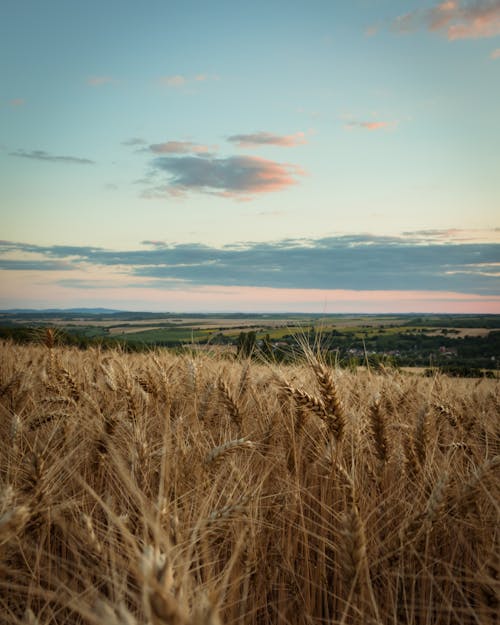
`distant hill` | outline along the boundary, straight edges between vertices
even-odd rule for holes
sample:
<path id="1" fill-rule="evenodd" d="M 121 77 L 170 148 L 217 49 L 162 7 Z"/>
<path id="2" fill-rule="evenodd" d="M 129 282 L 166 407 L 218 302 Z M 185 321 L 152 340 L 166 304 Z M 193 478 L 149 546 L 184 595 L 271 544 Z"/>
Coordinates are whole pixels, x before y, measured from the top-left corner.
<path id="1" fill-rule="evenodd" d="M 47 309 L 6 309 L 0 310 L 0 314 L 59 314 L 112 314 L 126 312 L 121 310 L 102 308 L 71 308 L 65 309 L 49 308 Z"/>

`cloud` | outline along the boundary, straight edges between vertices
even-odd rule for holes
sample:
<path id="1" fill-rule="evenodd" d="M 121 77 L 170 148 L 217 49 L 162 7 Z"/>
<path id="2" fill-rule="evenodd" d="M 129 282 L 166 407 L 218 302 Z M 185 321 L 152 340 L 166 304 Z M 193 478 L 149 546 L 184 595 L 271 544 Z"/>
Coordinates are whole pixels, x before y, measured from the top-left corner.
<path id="1" fill-rule="evenodd" d="M 163 248 L 168 247 L 168 246 L 165 240 L 145 240 L 141 242 L 142 245 L 151 246 L 155 247 L 155 248 L 159 247 Z"/>
<path id="2" fill-rule="evenodd" d="M 128 139 L 121 142 L 122 145 L 127 146 L 137 146 L 146 145 L 147 141 L 141 138 L 137 137 L 133 137 Z"/>
<path id="3" fill-rule="evenodd" d="M 0 259 L 0 270 L 15 271 L 21 270 L 24 271 L 69 271 L 74 270 L 75 267 L 67 263 L 60 261 L 30 260 L 24 260 Z"/>
<path id="4" fill-rule="evenodd" d="M 174 75 L 170 76 L 165 76 L 160 78 L 159 81 L 162 84 L 169 87 L 176 88 L 182 87 L 186 84 L 187 80 L 184 76 L 180 75 Z"/>
<path id="5" fill-rule="evenodd" d="M 148 149 L 155 154 L 204 154 L 209 153 L 214 150 L 208 146 L 195 144 L 188 141 L 167 141 L 167 142 L 156 144 L 151 144 Z"/>
<path id="6" fill-rule="evenodd" d="M 497 48 L 491 52 L 490 57 L 493 60 L 495 60 L 500 58 L 500 48 Z"/>
<path id="7" fill-rule="evenodd" d="M 486 229 L 464 229 L 450 228 L 448 229 L 427 229 L 412 231 L 402 232 L 402 236 L 419 239 L 422 242 L 434 243 L 437 241 L 442 241 L 450 243 L 500 243 L 500 228 Z"/>
<path id="8" fill-rule="evenodd" d="M 146 190 L 144 197 L 160 197 L 166 194 L 182 196 L 189 191 L 213 194 L 225 197 L 248 199 L 255 194 L 279 191 L 297 183 L 295 176 L 302 174 L 302 170 L 296 165 L 276 162 L 253 156 L 234 156 L 217 158 L 212 155 L 202 156 L 158 157 L 152 161 L 152 167 L 158 172 L 168 174 L 168 179 L 165 185 Z"/>
<path id="9" fill-rule="evenodd" d="M 473 1 L 453 0 L 444 0 L 430 9 L 419 9 L 398 17 L 392 22 L 392 27 L 396 32 L 407 33 L 422 28 L 444 35 L 450 40 L 485 38 L 493 37 L 500 34 L 500 0 L 477 0 Z"/>
<path id="10" fill-rule="evenodd" d="M 216 157 L 217 146 L 210 146 L 189 141 L 178 141 L 170 140 L 162 143 L 151 144 L 143 150 L 159 156 L 150 163 L 150 171 L 145 179 L 140 183 L 147 185 L 140 196 L 147 199 L 159 199 L 167 197 L 183 197 L 190 191 L 247 201 L 257 194 L 279 191 L 297 183 L 297 176 L 304 174 L 299 166 L 288 163 L 281 163 L 254 156 L 234 156 Z M 253 134 L 232 136 L 227 139 L 241 147 L 251 145 L 277 145 L 289 147 L 305 142 L 304 133 L 297 133 L 293 135 L 276 135 L 265 132 L 258 132 Z"/>
<path id="11" fill-rule="evenodd" d="M 218 75 L 214 74 L 199 73 L 191 77 L 179 74 L 175 75 L 169 75 L 160 77 L 158 82 L 162 85 L 171 88 L 178 89 L 186 86 L 193 82 L 198 83 L 200 82 L 217 81 L 221 79 Z"/>
<path id="12" fill-rule="evenodd" d="M 394 121 L 374 121 L 351 121 L 345 124 L 345 128 L 349 129 L 358 128 L 364 129 L 369 131 L 386 130 L 397 127 L 398 122 Z"/>
<path id="13" fill-rule="evenodd" d="M 21 98 L 16 98 L 11 100 L 10 100 L 9 104 L 13 107 L 19 107 L 24 105 L 25 104 L 25 100 Z"/>
<path id="14" fill-rule="evenodd" d="M 370 37 L 371 37 L 375 36 L 378 32 L 380 27 L 378 26 L 380 25 L 371 25 L 367 27 L 366 27 L 364 33 L 365 31 L 365 36 Z"/>
<path id="15" fill-rule="evenodd" d="M 227 140 L 241 148 L 270 145 L 284 147 L 293 147 L 307 143 L 304 132 L 298 132 L 294 134 L 286 135 L 278 135 L 267 132 L 262 131 L 248 134 L 240 134 L 229 136 Z"/>
<path id="16" fill-rule="evenodd" d="M 214 80 L 216 81 L 221 79 L 218 75 L 210 74 L 202 74 L 204 73 L 194 76 L 194 80 L 197 82 L 205 82 L 210 80 Z"/>
<path id="17" fill-rule="evenodd" d="M 116 82 L 114 79 L 108 76 L 91 76 L 87 78 L 86 83 L 88 86 L 95 87 L 99 87 L 108 84 L 115 84 Z"/>
<path id="18" fill-rule="evenodd" d="M 106 278 L 106 271 L 134 280 L 141 278 L 153 288 L 166 288 L 164 283 L 176 283 L 187 288 L 196 288 L 208 285 L 226 287 L 253 287 L 278 289 L 333 290 L 340 289 L 374 291 L 441 291 L 499 297 L 500 293 L 498 276 L 500 259 L 500 243 L 455 243 L 436 237 L 437 230 L 423 233 L 410 233 L 406 236 L 377 236 L 366 234 L 334 236 L 317 239 L 287 239 L 264 243 L 245 242 L 218 248 L 198 243 L 169 245 L 160 240 L 143 242 L 147 249 L 113 250 L 81 246 L 40 246 L 4 241 L 0 243 L 0 268 L 15 270 L 30 269 L 48 272 L 71 265 L 76 270 L 84 270 L 87 277 L 95 270 Z"/>
<path id="19" fill-rule="evenodd" d="M 71 156 L 52 155 L 42 150 L 33 150 L 29 151 L 21 150 L 9 153 L 10 156 L 42 161 L 59 162 L 73 164 L 93 164 L 96 162 L 89 159 Z"/>

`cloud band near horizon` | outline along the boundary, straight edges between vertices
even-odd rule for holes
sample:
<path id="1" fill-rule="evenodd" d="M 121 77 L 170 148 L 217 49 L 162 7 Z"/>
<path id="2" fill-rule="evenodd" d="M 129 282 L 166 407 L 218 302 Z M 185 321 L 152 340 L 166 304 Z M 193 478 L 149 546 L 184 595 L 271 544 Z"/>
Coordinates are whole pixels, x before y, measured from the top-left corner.
<path id="1" fill-rule="evenodd" d="M 283 240 L 269 243 L 245 243 L 218 248 L 200 244 L 165 244 L 160 241 L 146 242 L 144 249 L 119 251 L 87 246 L 43 246 L 5 241 L 0 242 L 0 270 L 13 272 L 21 270 L 48 274 L 63 271 L 66 276 L 62 285 L 77 288 L 81 277 L 72 278 L 71 272 L 86 272 L 85 288 L 92 288 L 92 270 L 132 278 L 135 287 L 141 279 L 143 287 L 171 289 L 215 285 L 223 287 L 253 287 L 279 289 L 382 291 L 445 291 L 465 294 L 496 297 L 500 295 L 500 243 L 454 243 L 432 240 L 425 234 L 411 233 L 401 237 L 384 237 L 368 235 L 337 236 L 318 239 Z"/>

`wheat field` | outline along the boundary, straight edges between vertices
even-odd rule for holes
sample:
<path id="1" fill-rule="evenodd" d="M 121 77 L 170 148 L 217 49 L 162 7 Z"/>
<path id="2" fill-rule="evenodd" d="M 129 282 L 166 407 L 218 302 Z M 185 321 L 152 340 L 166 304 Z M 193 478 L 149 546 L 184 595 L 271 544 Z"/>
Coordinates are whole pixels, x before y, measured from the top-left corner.
<path id="1" fill-rule="evenodd" d="M 156 351 L 138 354 L 92 349 L 81 351 L 56 346 L 49 332 L 46 344 L 23 346 L 0 343 L 0 621 L 6 624 L 176 625 L 495 624 L 500 590 L 499 555 L 500 386 L 495 380 L 460 380 L 443 377 L 426 378 L 390 370 L 349 372 L 324 366 L 320 355 L 305 351 L 303 359 L 292 366 Z"/>

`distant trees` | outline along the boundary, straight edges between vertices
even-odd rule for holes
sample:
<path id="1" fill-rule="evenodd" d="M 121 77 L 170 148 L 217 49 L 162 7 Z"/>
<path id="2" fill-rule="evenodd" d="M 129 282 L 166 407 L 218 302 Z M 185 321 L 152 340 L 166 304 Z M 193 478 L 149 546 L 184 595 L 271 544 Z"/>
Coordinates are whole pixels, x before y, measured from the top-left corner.
<path id="1" fill-rule="evenodd" d="M 237 357 L 246 358 L 250 357 L 254 351 L 256 343 L 256 333 L 254 330 L 249 332 L 240 332 L 237 341 L 236 345 L 237 349 Z"/>

